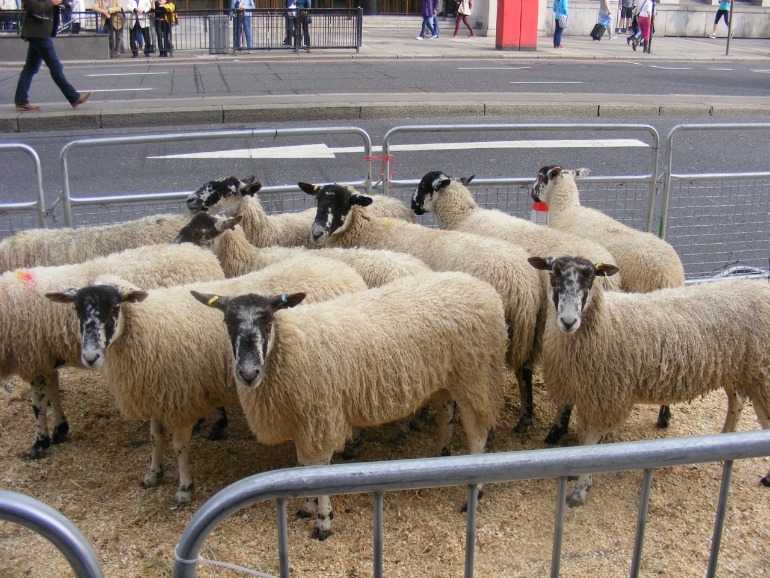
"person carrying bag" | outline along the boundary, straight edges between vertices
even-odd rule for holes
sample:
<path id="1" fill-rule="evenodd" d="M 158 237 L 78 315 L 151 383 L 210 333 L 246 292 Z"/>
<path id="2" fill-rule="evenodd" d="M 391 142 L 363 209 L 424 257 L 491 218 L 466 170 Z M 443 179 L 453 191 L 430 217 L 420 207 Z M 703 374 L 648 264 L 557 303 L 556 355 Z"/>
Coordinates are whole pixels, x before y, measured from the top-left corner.
<path id="1" fill-rule="evenodd" d="M 463 23 L 469 30 L 469 37 L 473 37 L 476 36 L 471 25 L 468 23 L 467 17 L 471 15 L 473 5 L 472 0 L 462 0 L 458 6 L 457 11 L 455 30 L 451 37 L 456 37 L 458 33 L 460 24 Z"/>

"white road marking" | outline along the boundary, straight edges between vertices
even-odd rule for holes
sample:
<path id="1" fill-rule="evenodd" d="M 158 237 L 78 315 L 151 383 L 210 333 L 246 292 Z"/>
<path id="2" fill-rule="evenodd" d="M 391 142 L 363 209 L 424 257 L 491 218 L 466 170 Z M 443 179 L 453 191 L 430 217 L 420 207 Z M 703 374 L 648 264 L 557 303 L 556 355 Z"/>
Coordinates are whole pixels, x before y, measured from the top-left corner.
<path id="1" fill-rule="evenodd" d="M 90 74 L 85 75 L 91 77 L 98 77 L 121 76 L 135 76 L 158 75 L 167 75 L 169 72 L 128 72 L 124 73 L 112 73 Z"/>
<path id="2" fill-rule="evenodd" d="M 390 152 L 454 150 L 483 149 L 499 149 L 568 148 L 644 148 L 650 146 L 638 139 L 576 139 L 574 140 L 542 140 L 494 141 L 451 143 L 452 142 L 396 145 L 390 147 Z M 364 154 L 364 149 L 360 146 L 331 148 L 324 144 L 303 145 L 225 150 L 171 155 L 151 156 L 146 158 L 153 159 L 211 159 L 216 158 L 309 159 L 333 159 L 339 154 Z M 381 154 L 381 147 L 373 147 L 372 154 Z"/>
<path id="3" fill-rule="evenodd" d="M 522 66 L 518 67 L 458 67 L 458 70 L 516 70 L 531 69 L 531 66 Z"/>
<path id="4" fill-rule="evenodd" d="M 582 84 L 582 81 L 511 81 L 510 84 Z"/>
<path id="5" fill-rule="evenodd" d="M 731 71 L 734 69 L 728 68 L 709 68 L 710 71 Z"/>
<path id="6" fill-rule="evenodd" d="M 770 70 L 758 69 L 752 69 L 751 72 L 760 73 L 770 73 Z"/>
<path id="7" fill-rule="evenodd" d="M 152 91 L 157 89 L 150 87 L 145 88 L 132 88 L 110 89 L 90 89 L 87 91 L 96 93 L 99 92 L 113 92 L 136 91 Z"/>
<path id="8" fill-rule="evenodd" d="M 693 68 L 689 67 L 669 67 L 653 65 L 650 65 L 650 68 L 652 68 L 664 70 L 690 70 Z"/>

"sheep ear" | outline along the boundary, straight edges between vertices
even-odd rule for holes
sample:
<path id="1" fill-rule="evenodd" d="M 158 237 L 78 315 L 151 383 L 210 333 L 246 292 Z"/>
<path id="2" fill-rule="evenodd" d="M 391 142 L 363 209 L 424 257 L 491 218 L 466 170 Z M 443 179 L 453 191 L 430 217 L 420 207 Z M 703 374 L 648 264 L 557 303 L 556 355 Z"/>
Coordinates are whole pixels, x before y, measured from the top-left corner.
<path id="1" fill-rule="evenodd" d="M 434 192 L 438 191 L 442 188 L 447 186 L 451 183 L 451 179 L 446 176 L 447 175 L 443 175 L 432 182 L 432 188 Z"/>
<path id="2" fill-rule="evenodd" d="M 475 177 L 475 175 L 471 175 L 470 177 L 460 177 L 459 182 L 465 186 L 467 186 Z"/>
<path id="3" fill-rule="evenodd" d="M 242 215 L 238 215 L 228 218 L 229 217 L 222 218 L 217 220 L 214 226 L 216 231 L 219 233 L 229 230 L 233 230 L 243 219 Z"/>
<path id="4" fill-rule="evenodd" d="M 127 302 L 132 303 L 144 301 L 149 295 L 147 291 L 124 288 L 116 287 L 120 293 L 121 297 L 121 302 Z"/>
<path id="5" fill-rule="evenodd" d="M 286 308 L 291 308 L 296 306 L 302 302 L 305 298 L 307 294 L 299 292 L 301 293 L 288 294 L 284 294 L 274 297 L 272 305 L 274 311 Z"/>
<path id="6" fill-rule="evenodd" d="M 303 182 L 298 182 L 298 187 L 304 192 L 313 196 L 317 196 L 321 190 L 321 186 L 311 184 Z"/>
<path id="7" fill-rule="evenodd" d="M 369 197 L 356 193 L 351 196 L 351 204 L 357 205 L 365 207 L 370 205 L 373 203 L 373 199 Z"/>
<path id="8" fill-rule="evenodd" d="M 78 289 L 74 288 L 70 288 L 59 292 L 53 292 L 45 293 L 45 297 L 49 299 L 54 302 L 61 303 L 70 303 L 74 302 L 75 297 L 77 293 Z"/>
<path id="9" fill-rule="evenodd" d="M 254 196 L 262 187 L 262 183 L 258 181 L 254 182 L 250 182 L 240 189 L 240 194 L 243 196 Z M 254 178 L 253 176 L 249 178 Z"/>
<path id="10" fill-rule="evenodd" d="M 607 277 L 615 274 L 620 270 L 617 266 L 600 262 L 594 265 L 594 269 L 595 275 L 600 276 L 605 276 Z"/>
<path id="11" fill-rule="evenodd" d="M 194 290 L 191 290 L 191 295 L 197 300 L 207 306 L 218 309 L 224 312 L 225 309 L 229 301 L 229 298 L 213 294 L 208 294 L 200 293 Z"/>
<path id="12" fill-rule="evenodd" d="M 545 257 L 547 258 L 539 257 L 529 257 L 528 262 L 536 269 L 541 270 L 545 270 L 550 271 L 552 266 L 553 261 L 553 257 Z"/>
<path id="13" fill-rule="evenodd" d="M 590 169 L 586 168 L 579 168 L 572 171 L 571 171 L 573 174 L 575 178 L 581 178 L 587 176 L 591 173 Z"/>
<path id="14" fill-rule="evenodd" d="M 556 177 L 560 176 L 564 169 L 562 167 L 558 166 L 554 166 L 546 173 L 546 177 L 549 179 L 558 178 Z"/>

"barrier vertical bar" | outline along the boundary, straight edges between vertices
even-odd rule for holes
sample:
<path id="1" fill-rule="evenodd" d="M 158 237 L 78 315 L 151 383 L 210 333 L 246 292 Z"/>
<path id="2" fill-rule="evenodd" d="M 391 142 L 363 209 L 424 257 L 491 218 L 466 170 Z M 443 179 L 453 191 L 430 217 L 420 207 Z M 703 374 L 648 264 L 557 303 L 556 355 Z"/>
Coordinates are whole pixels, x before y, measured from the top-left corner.
<path id="1" fill-rule="evenodd" d="M 478 487 L 475 483 L 468 486 L 467 499 L 466 543 L 465 562 L 465 569 L 464 574 L 465 578 L 472 578 L 474 569 L 475 545 L 476 520 L 478 497 Z"/>
<path id="2" fill-rule="evenodd" d="M 708 566 L 706 574 L 707 578 L 714 578 L 716 574 L 718 559 L 726 509 L 733 464 L 733 460 L 728 460 L 724 462 L 722 479 L 720 490 L 719 499 L 713 534 Z"/>
<path id="3" fill-rule="evenodd" d="M 633 578 L 638 576 L 640 565 L 641 554 L 643 545 L 645 529 L 648 516 L 649 498 L 653 469 L 645 469 L 642 484 L 642 493 L 640 499 L 640 504 L 638 513 L 636 533 L 634 548 L 632 559 L 630 575 Z"/>
<path id="4" fill-rule="evenodd" d="M 282 578 L 289 578 L 288 545 L 287 517 L 286 512 L 286 499 L 282 497 L 276 500 L 277 504 L 278 533 L 279 551 L 279 562 L 280 574 Z"/>
<path id="5" fill-rule="evenodd" d="M 374 514 L 374 520 L 373 559 L 373 570 L 375 578 L 381 578 L 383 570 L 383 492 L 374 492 L 375 501 Z"/>
<path id="6" fill-rule="evenodd" d="M 560 562 L 563 533 L 567 483 L 568 479 L 567 476 L 560 476 L 559 481 L 556 499 L 556 508 L 552 551 L 551 570 L 550 574 L 551 578 L 558 578 L 560 569 Z"/>

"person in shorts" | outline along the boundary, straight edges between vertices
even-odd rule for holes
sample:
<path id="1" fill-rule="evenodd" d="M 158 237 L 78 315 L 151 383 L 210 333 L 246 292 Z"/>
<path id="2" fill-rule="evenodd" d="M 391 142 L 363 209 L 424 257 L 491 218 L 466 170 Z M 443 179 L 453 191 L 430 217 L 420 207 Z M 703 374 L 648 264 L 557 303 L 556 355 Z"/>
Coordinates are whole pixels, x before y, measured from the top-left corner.
<path id="1" fill-rule="evenodd" d="M 635 0 L 620 0 L 620 16 L 618 22 L 618 33 L 624 33 L 624 34 L 630 30 L 635 4 Z"/>
<path id="2" fill-rule="evenodd" d="M 716 31 L 719 21 L 723 18 L 726 26 L 728 27 L 728 32 L 730 29 L 729 17 L 730 15 L 730 7 L 732 0 L 720 0 L 720 2 L 715 18 L 713 26 L 712 31 L 708 36 L 713 39 L 717 38 L 716 37 Z"/>

